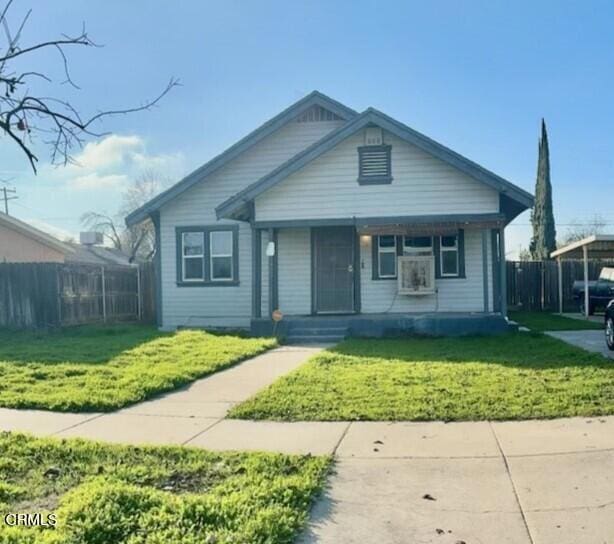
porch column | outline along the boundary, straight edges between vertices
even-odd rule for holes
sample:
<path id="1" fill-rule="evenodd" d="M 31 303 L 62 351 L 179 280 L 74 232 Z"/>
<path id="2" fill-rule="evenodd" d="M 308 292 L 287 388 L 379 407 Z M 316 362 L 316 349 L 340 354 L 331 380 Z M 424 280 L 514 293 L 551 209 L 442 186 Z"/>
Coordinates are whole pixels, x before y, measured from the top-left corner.
<path id="1" fill-rule="evenodd" d="M 501 312 L 504 317 L 507 317 L 507 287 L 506 264 L 505 239 L 504 228 L 500 228 L 499 231 L 500 268 L 501 279 L 500 281 L 501 287 Z"/>
<path id="2" fill-rule="evenodd" d="M 499 229 L 493 229 L 490 231 L 491 237 L 491 251 L 492 267 L 493 289 L 493 312 L 501 312 L 501 295 L 500 280 L 501 276 L 500 271 L 500 260 L 499 237 Z"/>
<path id="3" fill-rule="evenodd" d="M 269 279 L 268 283 L 269 287 L 269 316 L 270 318 L 274 310 L 278 309 L 278 254 L 279 250 L 278 239 L 278 230 L 272 227 L 269 231 L 269 242 L 273 242 L 274 246 L 274 255 L 268 257 L 268 269 Z"/>
<path id="4" fill-rule="evenodd" d="M 155 237 L 154 271 L 155 275 L 155 294 L 156 316 L 156 323 L 159 328 L 163 326 L 162 294 L 161 259 L 161 236 L 160 215 L 159 211 L 153 211 L 150 217 L 154 225 Z"/>
<path id="5" fill-rule="evenodd" d="M 584 284 L 584 288 L 585 310 L 585 316 L 588 320 L 589 316 L 589 308 L 590 302 L 589 287 L 589 283 L 588 276 L 589 278 L 588 267 L 588 248 L 587 244 L 582 246 L 583 252 L 583 262 Z"/>
<path id="6" fill-rule="evenodd" d="M 488 231 L 484 228 L 481 233 L 482 237 L 482 253 L 483 275 L 483 290 L 484 312 L 489 312 L 489 289 L 488 266 Z"/>
<path id="7" fill-rule="evenodd" d="M 559 307 L 559 312 L 562 316 L 563 312 L 563 284 L 562 265 L 561 256 L 557 257 L 558 279 L 558 285 Z"/>
<path id="8" fill-rule="evenodd" d="M 256 319 L 261 317 L 261 292 L 262 284 L 261 280 L 262 266 L 262 260 L 261 256 L 262 246 L 261 239 L 262 241 L 261 230 L 252 226 L 252 318 Z"/>

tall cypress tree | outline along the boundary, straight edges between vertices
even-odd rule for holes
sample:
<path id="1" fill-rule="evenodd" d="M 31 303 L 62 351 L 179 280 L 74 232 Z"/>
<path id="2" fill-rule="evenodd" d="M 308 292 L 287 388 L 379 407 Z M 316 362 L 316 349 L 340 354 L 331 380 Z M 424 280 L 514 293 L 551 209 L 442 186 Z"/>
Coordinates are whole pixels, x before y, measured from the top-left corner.
<path id="1" fill-rule="evenodd" d="M 552 199 L 552 189 L 550 175 L 549 145 L 545 122 L 542 118 L 541 129 L 541 135 L 539 141 L 539 151 L 535 195 L 535 205 L 531 215 L 531 221 L 533 229 L 533 236 L 530 245 L 531 258 L 538 260 L 545 260 L 550 258 L 550 253 L 556 249 L 556 233 Z"/>

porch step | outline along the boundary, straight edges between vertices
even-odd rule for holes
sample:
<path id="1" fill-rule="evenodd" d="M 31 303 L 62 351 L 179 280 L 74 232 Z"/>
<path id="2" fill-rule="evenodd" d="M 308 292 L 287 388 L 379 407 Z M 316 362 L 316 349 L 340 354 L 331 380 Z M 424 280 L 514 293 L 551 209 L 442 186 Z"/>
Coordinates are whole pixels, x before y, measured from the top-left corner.
<path id="1" fill-rule="evenodd" d="M 337 343 L 345 339 L 345 335 L 297 335 L 291 334 L 285 339 L 288 344 L 320 343 L 325 344 L 333 343 Z"/>
<path id="2" fill-rule="evenodd" d="M 302 343 L 336 343 L 342 341 L 348 334 L 348 327 L 340 326 L 338 321 L 333 321 L 329 324 L 320 321 L 316 322 L 302 321 L 293 324 L 289 329 L 286 340 L 289 343 L 297 344 Z"/>
<path id="3" fill-rule="evenodd" d="M 292 327 L 289 331 L 289 335 L 296 336 L 337 336 L 344 337 L 348 331 L 348 327 L 323 327 L 318 325 L 313 327 Z"/>

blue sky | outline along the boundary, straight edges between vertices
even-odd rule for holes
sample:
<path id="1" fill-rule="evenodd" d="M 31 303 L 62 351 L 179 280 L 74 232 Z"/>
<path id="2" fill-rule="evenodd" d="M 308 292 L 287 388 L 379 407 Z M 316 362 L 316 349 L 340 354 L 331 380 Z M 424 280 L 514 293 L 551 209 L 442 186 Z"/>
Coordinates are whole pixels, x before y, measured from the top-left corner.
<path id="1" fill-rule="evenodd" d="M 41 164 L 39 176 L 33 177 L 23 157 L 3 137 L 0 149 L 0 177 L 10 177 L 21 198 L 11 203 L 14 215 L 60 232 L 78 233 L 80 214 L 91 209 L 116 213 L 126 181 L 148 167 L 175 179 L 200 165 L 275 114 L 315 88 L 358 110 L 373 106 L 441 142 L 526 189 L 534 191 L 539 123 L 544 116 L 549 129 L 555 214 L 562 234 L 573 220 L 586 221 L 599 213 L 614 225 L 611 194 L 614 177 L 614 41 L 611 30 L 614 5 L 610 2 L 392 2 L 372 1 L 248 2 L 73 0 L 16 0 L 12 13 L 15 17 L 31 6 L 34 10 L 22 42 L 28 43 L 78 31 L 84 21 L 92 38 L 105 47 L 70 51 L 71 75 L 81 87 L 80 92 L 64 85 L 54 87 L 54 95 L 67 97 L 84 113 L 137 104 L 155 95 L 173 75 L 183 82 L 153 111 L 109 120 L 100 128 L 114 135 L 85 149 L 80 168 L 56 169 L 44 164 L 49 154 L 40 146 Z M 525 212 L 508 229 L 508 248 L 512 251 L 529 242 L 529 215 Z M 53 51 L 36 57 L 36 66 L 55 66 L 51 73 L 61 82 L 61 64 Z"/>

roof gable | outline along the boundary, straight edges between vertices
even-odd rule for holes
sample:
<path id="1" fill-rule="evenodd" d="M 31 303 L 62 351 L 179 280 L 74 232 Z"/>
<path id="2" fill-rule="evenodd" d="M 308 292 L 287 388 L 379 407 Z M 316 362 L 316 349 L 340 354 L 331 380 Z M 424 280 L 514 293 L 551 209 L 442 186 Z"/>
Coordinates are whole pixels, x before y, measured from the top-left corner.
<path id="1" fill-rule="evenodd" d="M 357 117 L 358 113 L 350 108 L 317 91 L 314 91 L 307 96 L 290 106 L 208 162 L 195 170 L 173 186 L 128 215 L 125 220 L 128 226 L 141 222 L 166 203 L 172 200 L 222 167 L 251 147 L 276 131 L 289 122 L 306 114 L 305 122 L 312 120 L 318 120 L 322 117 L 327 118 L 347 120 Z"/>
<path id="2" fill-rule="evenodd" d="M 304 150 L 268 174 L 227 200 L 216 208 L 217 218 L 244 218 L 246 203 L 272 188 L 290 175 L 328 151 L 366 126 L 376 125 L 448 164 L 471 177 L 495 189 L 523 209 L 533 206 L 533 196 L 517 186 L 444 146 L 373 108 L 369 108 L 364 112 Z"/>
<path id="3" fill-rule="evenodd" d="M 70 247 L 54 237 L 24 222 L 4 213 L 0 212 L 0 224 L 10 229 L 18 232 L 26 237 L 37 241 L 37 242 L 64 254 L 69 254 L 73 251 Z"/>

